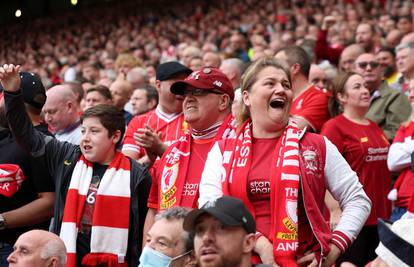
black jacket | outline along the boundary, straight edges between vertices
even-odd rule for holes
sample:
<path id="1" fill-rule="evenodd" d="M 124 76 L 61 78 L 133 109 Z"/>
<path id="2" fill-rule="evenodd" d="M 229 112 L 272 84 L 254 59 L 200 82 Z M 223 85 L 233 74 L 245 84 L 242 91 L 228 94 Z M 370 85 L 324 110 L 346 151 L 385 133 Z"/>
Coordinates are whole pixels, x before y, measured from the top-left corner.
<path id="1" fill-rule="evenodd" d="M 43 157 L 55 183 L 55 191 L 56 195 L 55 202 L 54 215 L 55 221 L 52 227 L 54 233 L 59 234 L 62 221 L 64 207 L 72 173 L 81 155 L 80 147 L 67 142 L 61 142 L 49 136 L 44 135 L 34 130 L 31 122 L 25 110 L 21 93 L 11 93 L 5 92 L 6 115 L 12 132 L 18 143 L 31 153 L 35 157 Z M 142 246 L 142 235 L 145 218 L 147 210 L 147 201 L 151 184 L 151 177 L 145 167 L 131 159 L 131 205 L 129 231 L 127 258 L 129 266 L 137 266 Z"/>

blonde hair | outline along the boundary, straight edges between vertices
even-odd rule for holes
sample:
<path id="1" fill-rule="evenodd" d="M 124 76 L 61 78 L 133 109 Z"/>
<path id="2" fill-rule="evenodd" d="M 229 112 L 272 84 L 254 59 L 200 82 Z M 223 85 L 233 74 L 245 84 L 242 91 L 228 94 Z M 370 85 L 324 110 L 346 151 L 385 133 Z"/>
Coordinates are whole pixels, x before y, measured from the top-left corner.
<path id="1" fill-rule="evenodd" d="M 285 66 L 285 65 L 278 60 L 272 57 L 263 57 L 253 62 L 248 68 L 247 68 L 242 77 L 241 89 L 242 95 L 244 91 L 249 92 L 254 84 L 257 80 L 257 77 L 260 71 L 261 71 L 267 67 L 273 67 L 282 70 L 287 76 L 290 84 L 291 82 L 291 77 L 289 71 Z M 242 110 L 238 117 L 239 125 L 242 125 L 246 120 L 250 118 L 250 112 L 247 106 L 243 102 L 242 106 Z"/>
<path id="2" fill-rule="evenodd" d="M 129 53 L 120 53 L 116 59 L 115 64 L 115 69 L 117 70 L 123 66 L 124 65 L 126 65 L 130 67 L 131 69 L 135 67 L 142 67 L 142 62 L 133 55 Z"/>

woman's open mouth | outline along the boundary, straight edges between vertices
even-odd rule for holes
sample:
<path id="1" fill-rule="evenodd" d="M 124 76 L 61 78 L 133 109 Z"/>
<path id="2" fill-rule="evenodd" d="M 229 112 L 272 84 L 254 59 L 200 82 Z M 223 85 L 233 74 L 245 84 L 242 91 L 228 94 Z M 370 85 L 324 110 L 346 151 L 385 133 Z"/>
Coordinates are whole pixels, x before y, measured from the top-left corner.
<path id="1" fill-rule="evenodd" d="M 276 109 L 280 108 L 283 109 L 286 103 L 286 101 L 287 100 L 278 98 L 276 99 L 271 100 L 270 105 L 270 107 Z"/>

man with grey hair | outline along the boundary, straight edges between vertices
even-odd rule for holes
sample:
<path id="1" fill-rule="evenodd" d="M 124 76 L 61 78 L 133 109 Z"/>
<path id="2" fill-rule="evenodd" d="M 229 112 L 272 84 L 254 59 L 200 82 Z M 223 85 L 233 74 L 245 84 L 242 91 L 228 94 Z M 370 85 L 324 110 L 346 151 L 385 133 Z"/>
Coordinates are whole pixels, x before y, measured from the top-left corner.
<path id="1" fill-rule="evenodd" d="M 149 78 L 147 70 L 141 67 L 135 67 L 128 71 L 128 72 L 126 76 L 126 80 L 129 82 L 133 89 L 140 88 L 144 86 L 149 83 Z M 124 107 L 124 110 L 132 114 L 135 114 L 134 108 L 131 101 L 128 101 Z"/>
<path id="2" fill-rule="evenodd" d="M 185 66 L 189 67 L 190 65 L 190 61 L 195 57 L 202 57 L 202 51 L 197 47 L 193 46 L 189 46 L 185 48 L 182 53 L 182 58 L 180 58 L 180 59 Z"/>
<path id="3" fill-rule="evenodd" d="M 146 84 L 148 84 L 149 80 L 147 71 L 144 68 L 140 67 L 135 67 L 128 71 L 128 72 L 126 76 L 126 80 L 130 83 L 133 88 L 136 88 L 144 86 Z"/>
<path id="4" fill-rule="evenodd" d="M 227 76 L 231 83 L 234 89 L 240 88 L 241 81 L 241 77 L 243 73 L 245 68 L 245 64 L 241 59 L 237 58 L 229 58 L 224 60 L 223 60 L 220 66 L 220 70 Z"/>
<path id="5" fill-rule="evenodd" d="M 326 88 L 326 85 L 327 81 L 326 74 L 322 68 L 315 64 L 312 64 L 310 70 L 308 80 L 312 84 L 320 89 L 322 89 Z"/>
<path id="6" fill-rule="evenodd" d="M 408 43 L 406 44 L 401 44 L 396 47 L 396 62 L 398 71 L 401 75 L 396 82 L 391 85 L 392 88 L 402 92 L 408 95 L 408 85 L 410 80 L 414 78 L 414 43 Z"/>
<path id="7" fill-rule="evenodd" d="M 195 259 L 192 252 L 193 250 L 193 240 L 189 233 L 183 229 L 183 222 L 189 211 L 185 208 L 177 206 L 163 211 L 155 216 L 155 222 L 149 230 L 145 238 L 145 246 L 141 254 L 139 267 L 144 267 L 157 266 L 161 267 L 165 266 L 176 267 L 186 267 L 195 266 Z"/>
<path id="8" fill-rule="evenodd" d="M 40 267 L 64 267 L 66 263 L 66 247 L 60 237 L 53 233 L 42 230 L 32 230 L 21 235 L 16 242 L 14 246 L 14 250 L 7 259 L 10 267 L 21 267 L 25 266 Z"/>
<path id="9" fill-rule="evenodd" d="M 205 52 L 202 58 L 203 64 L 203 66 L 208 67 L 220 68 L 221 60 L 219 53 L 215 52 Z"/>

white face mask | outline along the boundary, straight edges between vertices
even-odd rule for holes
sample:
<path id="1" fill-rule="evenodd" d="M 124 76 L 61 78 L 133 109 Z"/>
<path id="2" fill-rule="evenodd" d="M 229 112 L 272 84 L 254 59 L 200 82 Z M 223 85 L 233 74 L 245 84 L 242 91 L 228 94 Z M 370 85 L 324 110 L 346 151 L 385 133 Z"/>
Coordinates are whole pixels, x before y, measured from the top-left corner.
<path id="1" fill-rule="evenodd" d="M 178 259 L 191 253 L 191 250 L 184 253 L 173 258 L 166 255 L 151 248 L 147 246 L 145 246 L 139 259 L 140 263 L 138 267 L 166 267 L 170 266 L 172 262 Z"/>

